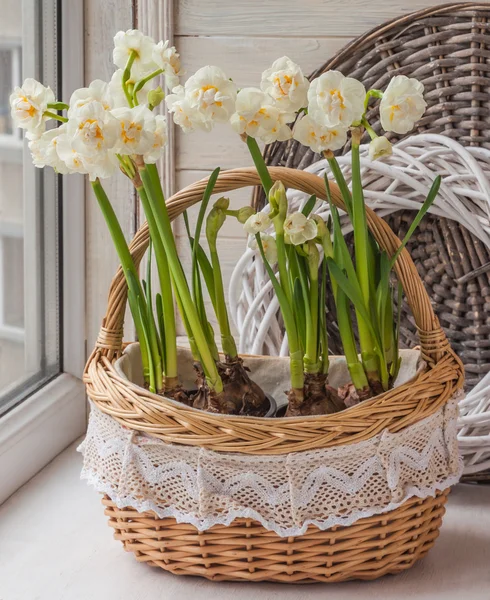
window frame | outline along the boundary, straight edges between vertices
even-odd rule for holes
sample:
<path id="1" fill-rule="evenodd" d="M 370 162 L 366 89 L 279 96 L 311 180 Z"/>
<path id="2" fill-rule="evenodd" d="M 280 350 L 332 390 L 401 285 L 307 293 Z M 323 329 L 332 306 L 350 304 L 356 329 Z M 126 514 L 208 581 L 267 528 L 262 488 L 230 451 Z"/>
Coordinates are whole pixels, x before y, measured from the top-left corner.
<path id="1" fill-rule="evenodd" d="M 86 354 L 85 331 L 85 188 L 83 176 L 60 176 L 52 173 L 53 177 L 45 189 L 55 191 L 54 185 L 58 185 L 64 199 L 59 213 L 61 273 L 59 290 L 60 326 L 60 372 L 35 390 L 22 402 L 0 417 L 0 504 L 85 431 L 87 419 L 87 405 L 82 376 Z M 23 38 L 30 40 L 31 47 L 22 46 L 24 77 L 35 77 L 39 70 L 38 60 L 42 57 L 44 70 L 59 66 L 62 97 L 67 99 L 74 89 L 84 85 L 84 20 L 84 3 L 67 0 L 44 0 L 43 26 L 45 35 L 54 35 L 54 18 L 48 19 L 57 12 L 60 36 L 57 49 L 63 48 L 63 55 L 37 57 L 35 44 L 39 42 L 38 32 L 24 32 Z M 40 175 L 33 170 L 25 179 L 25 234 L 32 242 L 25 250 L 25 261 L 35 259 L 37 236 L 34 178 Z M 27 349 L 30 336 L 39 336 L 39 309 L 26 301 L 25 325 Z M 25 280 L 25 297 L 35 299 L 40 280 L 30 277 Z M 39 7 L 38 0 L 23 0 L 23 14 L 32 15 Z M 27 159 L 23 164 L 30 165 L 30 154 L 24 141 L 24 152 Z M 40 358 L 34 354 L 28 358 L 33 364 Z"/>

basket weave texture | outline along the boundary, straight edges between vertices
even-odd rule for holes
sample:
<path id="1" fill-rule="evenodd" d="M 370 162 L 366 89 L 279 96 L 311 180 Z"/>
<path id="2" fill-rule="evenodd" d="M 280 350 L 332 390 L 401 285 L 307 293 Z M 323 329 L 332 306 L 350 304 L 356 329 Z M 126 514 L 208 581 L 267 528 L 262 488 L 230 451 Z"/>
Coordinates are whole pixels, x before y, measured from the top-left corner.
<path id="1" fill-rule="evenodd" d="M 179 406 L 122 379 L 114 370 L 113 362 L 121 354 L 126 291 L 124 276 L 120 268 L 112 282 L 107 313 L 95 348 L 87 364 L 84 376 L 88 395 L 98 408 L 128 428 L 146 433 L 170 443 L 199 446 L 220 452 L 235 452 L 258 455 L 276 454 L 324 448 L 367 440 L 386 429 L 396 432 L 432 414 L 447 402 L 463 384 L 463 366 L 449 346 L 409 254 L 403 250 L 395 267 L 418 328 L 422 355 L 428 366 L 413 381 L 340 413 L 325 416 L 270 419 L 216 415 Z M 312 528 L 303 536 L 282 538 L 253 521 L 238 521 L 227 527 L 214 527 L 201 534 L 191 525 L 178 524 L 172 519 L 159 520 L 154 514 L 139 514 L 134 510 L 119 509 L 106 500 L 110 524 L 116 528 L 116 537 L 141 560 L 178 573 L 196 574 L 215 579 L 255 579 L 285 581 L 336 581 L 357 578 L 371 579 L 388 572 L 393 573 L 409 567 L 431 547 L 440 525 L 445 497 L 442 489 L 437 497 L 420 501 L 410 500 L 396 510 L 347 527 L 322 531 Z M 270 168 L 272 179 L 281 181 L 289 187 L 325 198 L 324 181 L 315 175 L 293 169 Z M 215 189 L 217 194 L 260 183 L 255 169 L 245 168 L 220 173 Z M 205 178 L 175 194 L 167 203 L 172 220 L 201 199 L 207 183 Z M 381 247 L 391 255 L 400 243 L 387 224 L 369 209 L 367 223 Z M 133 239 L 131 249 L 136 265 L 142 259 L 149 241 L 148 230 L 145 224 Z M 332 184 L 333 200 L 342 209 L 338 188 Z"/>
<path id="2" fill-rule="evenodd" d="M 428 109 L 415 130 L 405 135 L 387 134 L 393 143 L 416 133 L 438 133 L 449 137 L 464 145 L 490 148 L 490 72 L 488 65 L 490 42 L 490 6 L 486 3 L 468 2 L 428 8 L 384 23 L 351 42 L 311 75 L 310 80 L 329 70 L 338 70 L 363 82 L 366 88 L 385 89 L 390 79 L 397 74 L 415 77 L 424 84 Z M 468 388 L 477 384 L 490 370 L 490 248 L 486 246 L 461 223 L 428 213 L 407 246 L 421 276 L 442 326 L 465 365 Z M 312 150 L 292 140 L 271 144 L 266 148 L 265 157 L 268 164 L 304 169 L 320 159 Z M 402 210 L 386 218 L 393 231 L 402 239 L 414 217 L 414 211 Z M 402 322 L 406 325 L 399 336 L 404 347 L 412 347 L 418 343 L 416 326 L 407 318 L 409 314 L 405 305 L 402 309 Z M 378 108 L 374 105 L 367 117 L 377 133 L 381 133 Z M 255 207 L 262 208 L 264 199 L 261 190 L 257 187 L 254 198 Z M 370 141 L 366 134 L 362 142 Z"/>

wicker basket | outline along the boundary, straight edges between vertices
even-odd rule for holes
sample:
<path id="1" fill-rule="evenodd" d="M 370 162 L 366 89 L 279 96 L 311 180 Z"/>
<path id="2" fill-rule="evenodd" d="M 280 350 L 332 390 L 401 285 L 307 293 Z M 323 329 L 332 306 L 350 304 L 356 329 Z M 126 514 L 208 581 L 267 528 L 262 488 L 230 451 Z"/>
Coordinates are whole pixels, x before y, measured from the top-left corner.
<path id="1" fill-rule="evenodd" d="M 312 80 L 328 70 L 338 70 L 363 82 L 367 88 L 385 89 L 390 78 L 400 74 L 418 78 L 424 85 L 428 109 L 415 130 L 403 136 L 388 134 L 393 143 L 416 133 L 436 133 L 448 136 L 464 145 L 490 148 L 490 71 L 488 67 L 488 49 L 490 45 L 490 6 L 486 3 L 467 2 L 427 8 L 386 22 L 355 39 L 311 75 Z M 427 289 L 437 316 L 453 347 L 464 363 L 467 389 L 472 389 L 490 370 L 490 249 L 458 222 L 428 214 L 407 246 Z M 266 147 L 265 156 L 267 164 L 304 169 L 321 159 L 310 149 L 292 140 L 273 144 Z M 388 224 L 400 238 L 404 237 L 415 215 L 412 211 L 402 210 L 387 217 Z M 405 326 L 400 339 L 405 348 L 417 345 L 417 331 L 404 306 L 402 310 L 402 320 Z M 381 132 L 378 107 L 373 107 L 367 116 L 376 132 Z M 263 206 L 263 194 L 258 187 L 255 191 L 254 204 L 259 207 Z M 332 353 L 338 353 L 340 349 L 332 330 Z M 369 141 L 367 134 L 363 141 Z"/>
<path id="2" fill-rule="evenodd" d="M 172 403 L 119 378 L 113 366 L 114 360 L 121 354 L 126 293 L 125 281 L 120 268 L 112 283 L 107 313 L 95 348 L 87 364 L 84 376 L 88 394 L 98 408 L 129 429 L 140 431 L 170 443 L 203 447 L 209 450 L 257 455 L 276 455 L 299 451 L 326 448 L 367 440 L 385 430 L 397 432 L 433 414 L 445 404 L 463 384 L 463 366 L 452 350 L 434 314 L 427 294 L 408 253 L 403 251 L 395 267 L 418 327 L 422 355 L 427 364 L 426 369 L 410 382 L 340 413 L 315 418 L 263 419 L 215 415 Z M 140 513 L 129 508 L 119 509 L 107 498 L 103 501 L 116 537 L 141 561 L 180 574 L 192 574 L 218 580 L 265 580 L 287 582 L 339 581 L 356 578 L 373 579 L 387 573 L 396 573 L 408 568 L 428 551 L 438 534 L 448 490 L 441 490 L 434 498 L 411 499 L 396 510 L 358 521 L 354 525 L 322 531 L 311 526 L 303 536 L 282 538 L 251 519 L 236 520 L 229 526 L 216 526 L 204 532 L 170 518 L 160 519 L 153 513 Z M 287 168 L 270 168 L 273 180 L 281 179 L 285 185 L 324 198 L 324 181 L 315 175 Z M 221 172 L 215 187 L 216 194 L 259 184 L 259 177 L 253 168 Z M 172 220 L 201 199 L 208 180 L 201 180 L 174 195 L 167 203 Z M 368 209 L 368 224 L 380 245 L 392 254 L 400 242 L 384 221 Z M 139 263 L 148 245 L 148 229 L 144 224 L 130 246 L 135 262 Z M 335 203 L 342 207 L 338 189 L 332 185 Z"/>

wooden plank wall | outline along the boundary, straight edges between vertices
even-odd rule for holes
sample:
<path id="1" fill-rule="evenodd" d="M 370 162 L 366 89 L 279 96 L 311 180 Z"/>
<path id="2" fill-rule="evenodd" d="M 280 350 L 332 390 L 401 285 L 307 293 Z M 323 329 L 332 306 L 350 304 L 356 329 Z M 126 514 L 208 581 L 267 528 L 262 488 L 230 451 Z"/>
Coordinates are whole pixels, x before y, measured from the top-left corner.
<path id="1" fill-rule="evenodd" d="M 208 64 L 218 65 L 241 86 L 258 85 L 261 73 L 276 58 L 285 54 L 301 65 L 306 73 L 313 71 L 354 37 L 387 20 L 428 6 L 443 4 L 445 0 L 374 0 L 370 3 L 358 0 L 172 0 L 147 0 L 134 1 L 128 0 L 85 0 L 87 82 L 96 77 L 109 77 L 112 72 L 111 58 L 112 36 L 119 29 L 130 28 L 134 17 L 143 26 L 156 30 L 153 19 L 174 13 L 173 34 L 174 42 L 181 54 L 185 71 L 189 75 L 202 66 Z M 228 126 L 219 126 L 212 133 L 185 135 L 176 131 L 174 166 L 177 189 L 208 175 L 214 167 L 229 168 L 250 165 L 251 161 L 244 146 Z M 94 200 L 89 193 L 87 230 L 89 238 L 87 264 L 89 285 L 87 291 L 88 345 L 90 350 L 105 309 L 108 285 L 117 263 Z M 230 224 L 221 239 L 224 277 L 227 281 L 246 244 L 240 226 Z M 117 209 L 129 238 L 137 223 L 136 207 L 128 185 L 122 179 L 111 184 L 110 191 L 116 199 Z M 184 263 L 188 268 L 189 254 L 182 224 L 177 223 L 175 228 Z M 231 195 L 233 205 L 238 206 L 249 202 L 250 194 L 245 190 Z"/>
<path id="2" fill-rule="evenodd" d="M 86 193 L 86 232 L 87 237 L 86 252 L 86 324 L 87 354 L 92 351 L 107 305 L 107 298 L 110 282 L 116 272 L 118 264 L 117 256 L 109 236 L 105 222 L 101 214 L 89 182 L 87 180 Z M 85 78 L 86 84 L 98 78 L 109 82 L 115 69 L 112 60 L 113 36 L 117 31 L 131 28 L 133 24 L 133 6 L 131 0 L 84 0 L 85 53 Z M 136 204 L 131 185 L 121 173 L 104 182 L 104 188 L 111 199 L 127 239 L 130 240 L 136 231 Z M 133 332 L 130 328 L 126 333 L 126 339 L 132 339 Z M 125 319 L 129 325 L 131 319 Z"/>

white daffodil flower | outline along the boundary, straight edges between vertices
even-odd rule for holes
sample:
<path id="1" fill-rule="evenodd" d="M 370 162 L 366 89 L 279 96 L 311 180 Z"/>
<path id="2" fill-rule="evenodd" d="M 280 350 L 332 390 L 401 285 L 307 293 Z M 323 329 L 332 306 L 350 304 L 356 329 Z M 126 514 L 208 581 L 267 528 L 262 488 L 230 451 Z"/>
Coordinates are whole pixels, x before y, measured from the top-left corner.
<path id="1" fill-rule="evenodd" d="M 169 41 L 161 41 L 153 47 L 152 58 L 157 67 L 163 70 L 166 86 L 170 90 L 179 85 L 179 78 L 182 74 L 181 67 L 180 56 L 177 52 L 175 47 L 170 47 Z"/>
<path id="2" fill-rule="evenodd" d="M 66 132 L 72 141 L 72 147 L 76 152 L 85 156 L 94 157 L 108 152 L 114 147 L 119 134 L 119 122 L 99 101 L 92 101 L 73 111 L 67 125 Z"/>
<path id="3" fill-rule="evenodd" d="M 388 139 L 384 136 L 380 136 L 375 138 L 370 142 L 369 147 L 368 153 L 371 160 L 376 160 L 384 156 L 392 155 L 393 151 L 392 149 L 392 145 Z"/>
<path id="4" fill-rule="evenodd" d="M 53 91 L 39 82 L 31 78 L 27 78 L 21 87 L 15 87 L 14 91 L 10 96 L 11 117 L 15 125 L 27 131 L 27 138 L 32 139 L 41 135 L 45 130 L 45 122 L 48 118 L 44 116 L 44 112 L 48 110 L 48 104 L 55 102 L 55 97 Z"/>
<path id="5" fill-rule="evenodd" d="M 276 102 L 278 107 L 287 112 L 295 112 L 307 105 L 307 94 L 309 87 L 309 82 L 303 74 L 299 66 L 286 56 L 276 60 L 270 68 L 263 72 L 260 87 L 265 92 L 273 98 Z"/>
<path id="6" fill-rule="evenodd" d="M 277 247 L 275 238 L 267 234 L 261 233 L 260 235 L 262 244 L 264 251 L 265 256 L 267 260 L 271 265 L 277 262 Z M 257 241 L 255 237 L 251 237 L 248 243 L 248 247 L 257 252 L 259 251 Z"/>
<path id="7" fill-rule="evenodd" d="M 68 114 L 69 119 L 78 109 L 90 102 L 95 101 L 100 103 L 106 111 L 114 107 L 108 83 L 101 80 L 93 80 L 88 87 L 75 90 L 70 98 Z"/>
<path id="8" fill-rule="evenodd" d="M 116 108 L 129 107 L 128 102 L 123 90 L 122 81 L 123 69 L 118 69 L 113 75 L 108 85 L 110 97 L 112 102 L 112 107 Z M 152 82 L 148 81 L 137 93 L 137 99 L 139 104 L 146 104 L 148 92 L 152 89 Z M 134 85 L 138 82 L 132 75 L 127 83 Z"/>
<path id="9" fill-rule="evenodd" d="M 38 168 L 43 168 L 46 166 L 50 166 L 57 172 L 61 174 L 66 174 L 69 172 L 67 167 L 63 161 L 59 157 L 57 148 L 59 136 L 66 132 L 66 123 L 60 127 L 49 130 L 45 132 L 39 137 L 29 142 L 28 146 L 31 152 L 33 164 Z"/>
<path id="10" fill-rule="evenodd" d="M 245 222 L 243 226 L 244 230 L 250 235 L 254 235 L 257 233 L 263 232 L 271 226 L 271 221 L 269 215 L 265 213 L 261 212 L 256 213 L 251 215 Z"/>
<path id="11" fill-rule="evenodd" d="M 404 134 L 412 130 L 416 122 L 421 118 L 425 111 L 427 104 L 423 97 L 424 85 L 414 78 L 409 78 L 403 75 L 399 75 L 392 78 L 386 90 L 383 94 L 380 105 L 380 118 L 382 127 L 386 131 L 391 131 L 400 134 Z"/>
<path id="12" fill-rule="evenodd" d="M 113 61 L 116 66 L 122 69 L 126 67 L 128 60 L 134 51 L 135 58 L 131 70 L 131 75 L 137 79 L 141 79 L 144 75 L 156 69 L 152 59 L 153 50 L 155 43 L 153 39 L 145 35 L 140 30 L 128 30 L 126 31 L 120 31 L 115 35 L 114 40 Z"/>
<path id="13" fill-rule="evenodd" d="M 118 108 L 113 110 L 112 114 L 118 121 L 118 133 L 113 151 L 123 155 L 143 155 L 151 150 L 153 146 L 155 137 L 156 123 L 155 117 L 151 111 L 145 106 L 141 105 L 133 108 Z"/>
<path id="14" fill-rule="evenodd" d="M 309 115 L 305 115 L 296 123 L 293 133 L 293 138 L 302 144 L 309 147 L 315 152 L 320 154 L 324 151 L 334 151 L 343 147 L 347 140 L 347 128 L 341 125 L 331 128 L 322 125 L 313 120 Z"/>
<path id="15" fill-rule="evenodd" d="M 155 164 L 163 154 L 165 146 L 167 142 L 167 125 L 166 118 L 162 115 L 155 115 L 155 123 L 156 125 L 154 133 L 152 148 L 144 154 L 144 162 L 148 164 Z"/>
<path id="16" fill-rule="evenodd" d="M 73 148 L 73 141 L 71 137 L 65 133 L 58 136 L 57 145 L 57 151 L 60 158 L 64 163 L 69 173 L 73 173 L 88 174 L 91 181 L 93 181 L 97 178 L 103 179 L 112 176 L 115 172 L 118 164 L 114 152 L 108 152 L 95 156 L 82 155 Z"/>
<path id="17" fill-rule="evenodd" d="M 318 229 L 317 223 L 312 219 L 306 217 L 301 211 L 288 215 L 284 223 L 284 232 L 287 239 L 286 241 L 294 245 L 299 245 L 304 243 L 317 237 Z"/>
<path id="18" fill-rule="evenodd" d="M 199 129 L 209 132 L 212 128 L 212 122 L 205 120 L 200 112 L 195 108 L 191 107 L 190 103 L 187 97 L 183 86 L 178 86 L 173 89 L 173 93 L 168 95 L 165 100 L 169 112 L 173 114 L 173 120 L 175 124 L 181 127 L 184 133 L 189 133 Z"/>
<path id="19" fill-rule="evenodd" d="M 278 108 L 274 100 L 265 92 L 257 88 L 249 87 L 251 88 L 243 88 L 237 95 L 235 107 L 236 111 L 232 116 L 230 120 L 231 125 L 236 132 L 241 135 L 245 134 L 251 137 L 259 139 L 266 143 L 270 143 L 274 141 L 284 141 L 291 138 L 291 131 L 287 124 L 293 121 L 295 116 L 294 112 L 290 113 L 286 113 Z"/>
<path id="20" fill-rule="evenodd" d="M 312 81 L 308 93 L 308 115 L 317 122 L 331 128 L 341 125 L 348 127 L 361 118 L 364 111 L 364 103 L 366 91 L 362 83 L 352 78 L 346 77 L 339 71 L 328 71 Z"/>
<path id="21" fill-rule="evenodd" d="M 187 80 L 184 87 L 185 95 L 190 107 L 196 109 L 205 121 L 213 126 L 215 122 L 227 122 L 235 109 L 235 102 L 237 93 L 236 86 L 226 75 L 220 68 L 213 66 L 205 66 L 199 70 Z"/>

